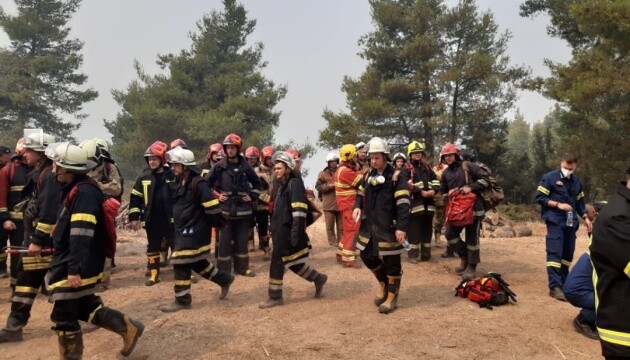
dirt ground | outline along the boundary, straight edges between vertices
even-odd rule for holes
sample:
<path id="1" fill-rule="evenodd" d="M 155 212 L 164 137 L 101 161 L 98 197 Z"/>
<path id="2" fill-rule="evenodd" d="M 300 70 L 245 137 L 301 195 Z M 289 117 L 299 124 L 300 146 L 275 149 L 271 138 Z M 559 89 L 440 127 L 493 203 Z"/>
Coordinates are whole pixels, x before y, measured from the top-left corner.
<path id="1" fill-rule="evenodd" d="M 546 284 L 544 238 L 544 224 L 533 224 L 534 237 L 505 239 L 482 239 L 480 272 L 494 271 L 502 273 L 518 296 L 518 303 L 486 310 L 467 300 L 453 296 L 459 278 L 452 272 L 459 260 L 439 258 L 445 246 L 433 249 L 433 259 L 428 263 L 410 264 L 404 256 L 402 282 L 398 310 L 388 315 L 379 314 L 372 301 L 377 283 L 364 265 L 349 270 L 336 263 L 334 248 L 327 245 L 322 219 L 309 229 L 314 247 L 311 256 L 313 267 L 329 275 L 324 298 L 314 299 L 314 286 L 290 272 L 285 274 L 284 287 L 285 306 L 260 311 L 258 304 L 266 299 L 269 263 L 262 260 L 262 252 L 251 253 L 252 268 L 259 274 L 255 278 L 237 277 L 226 300 L 218 300 L 219 286 L 205 280 L 193 285 L 193 309 L 170 314 L 161 313 L 156 306 L 173 300 L 172 268 L 162 272 L 162 282 L 152 287 L 144 287 L 145 252 L 145 234 L 121 233 L 116 272 L 113 276 L 111 289 L 101 294 L 106 304 L 142 321 L 146 329 L 130 359 L 505 359 L 575 359 L 600 358 L 599 342 L 585 338 L 574 330 L 571 323 L 578 311 L 570 305 L 550 298 Z M 35 304 L 22 343 L 0 344 L 0 359 L 58 359 L 56 337 L 50 330 L 51 322 L 49 318 L 52 307 L 40 294 Z M 84 359 L 117 359 L 122 342 L 116 334 L 100 329 L 84 335 Z M 579 231 L 576 260 L 588 245 L 584 228 Z M 9 299 L 8 279 L 0 282 L 0 299 Z M 11 304 L 7 303 L 0 308 L 1 322 L 7 317 Z"/>

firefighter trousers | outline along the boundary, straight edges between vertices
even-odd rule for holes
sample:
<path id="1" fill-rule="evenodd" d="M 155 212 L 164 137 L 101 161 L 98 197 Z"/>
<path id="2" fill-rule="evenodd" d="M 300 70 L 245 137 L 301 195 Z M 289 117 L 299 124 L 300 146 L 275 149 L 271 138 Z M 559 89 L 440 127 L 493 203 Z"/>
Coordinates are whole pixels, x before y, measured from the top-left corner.
<path id="1" fill-rule="evenodd" d="M 12 331 L 18 330 L 26 326 L 30 317 L 32 305 L 49 269 L 40 269 L 36 270 L 23 270 L 18 273 L 15 290 L 12 298 L 11 311 L 7 320 L 6 329 Z"/>
<path id="2" fill-rule="evenodd" d="M 231 276 L 228 272 L 220 270 L 206 259 L 202 259 L 193 263 L 173 264 L 174 274 L 174 289 L 176 301 L 182 304 L 192 304 L 191 287 L 192 282 L 191 277 L 192 271 L 196 272 L 202 277 L 211 281 L 221 286 L 223 286 L 231 282 Z"/>
<path id="3" fill-rule="evenodd" d="M 355 235 L 357 235 L 360 227 L 360 221 L 355 221 L 352 215 L 353 209 L 342 210 L 342 235 L 338 247 L 338 255 L 343 262 L 355 262 L 356 253 L 355 255 L 356 248 Z"/>
<path id="4" fill-rule="evenodd" d="M 424 212 L 420 213 L 412 214 L 409 221 L 407 236 L 411 248 L 408 253 L 409 258 L 415 258 L 419 257 L 421 248 L 430 253 L 432 236 L 433 236 L 433 212 Z"/>
<path id="5" fill-rule="evenodd" d="M 232 272 L 232 260 L 234 265 L 234 272 L 240 274 L 246 273 L 249 268 L 248 241 L 248 235 L 250 220 L 249 216 L 244 218 L 230 219 L 227 226 L 221 229 L 217 261 L 217 267 L 226 272 Z"/>
<path id="6" fill-rule="evenodd" d="M 572 227 L 568 227 L 563 224 L 557 224 L 547 221 L 546 252 L 546 264 L 549 289 L 558 286 L 563 287 L 567 277 L 574 255 L 576 239 L 576 234 L 578 227 L 578 222 Z"/>
<path id="7" fill-rule="evenodd" d="M 10 246 L 22 246 L 24 238 L 24 226 L 22 220 L 12 220 L 16 227 L 16 230 L 8 231 L 1 228 L 2 224 L 0 224 L 0 241 L 1 247 L 6 247 L 7 241 Z M 19 271 L 18 266 L 20 262 L 20 254 L 10 254 L 10 286 L 14 288 L 17 280 L 17 276 Z M 3 252 L 0 255 L 0 270 L 7 270 L 7 254 Z"/>
<path id="8" fill-rule="evenodd" d="M 278 246 L 274 246 L 272 252 L 269 276 L 269 288 L 268 292 L 269 298 L 276 300 L 282 298 L 283 279 L 286 267 L 285 265 L 289 265 L 290 259 L 296 254 L 288 255 L 283 258 L 282 249 Z M 320 273 L 307 263 L 309 258 L 305 257 L 303 262 L 288 266 L 288 269 L 308 281 L 311 282 L 315 281 L 320 275 Z M 297 255 L 304 250 L 296 252 Z"/>
<path id="9" fill-rule="evenodd" d="M 445 236 L 449 245 L 452 246 L 454 252 L 458 254 L 460 258 L 467 260 L 468 264 L 475 265 L 480 262 L 480 252 L 479 239 L 481 222 L 481 218 L 475 217 L 472 224 L 465 226 L 454 226 L 447 223 L 445 231 Z M 465 230 L 465 242 L 461 237 L 461 232 Z"/>

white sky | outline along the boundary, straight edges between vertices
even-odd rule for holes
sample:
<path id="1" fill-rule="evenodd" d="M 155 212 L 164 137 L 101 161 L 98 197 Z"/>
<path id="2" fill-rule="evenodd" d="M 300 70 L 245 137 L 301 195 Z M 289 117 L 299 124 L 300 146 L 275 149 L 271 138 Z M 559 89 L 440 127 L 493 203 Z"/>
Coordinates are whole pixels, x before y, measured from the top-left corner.
<path id="1" fill-rule="evenodd" d="M 257 26 L 249 41 L 264 43 L 263 59 L 269 63 L 264 75 L 275 83 L 288 85 L 288 94 L 276 108 L 282 112 L 280 123 L 275 136 L 276 141 L 285 142 L 292 139 L 299 143 L 317 141 L 318 133 L 326 124 L 321 115 L 326 106 L 334 111 L 346 111 L 346 98 L 341 89 L 342 78 L 346 75 L 357 77 L 364 71 L 365 63 L 356 55 L 360 50 L 357 44 L 359 37 L 373 30 L 368 0 L 320 0 L 316 1 L 296 0 L 240 0 L 247 10 L 250 19 L 256 19 Z M 196 30 L 196 23 L 206 13 L 223 7 L 220 0 L 119 0 L 97 1 L 84 1 L 72 22 L 72 36 L 85 41 L 83 72 L 88 75 L 88 85 L 99 92 L 97 100 L 85 105 L 84 112 L 89 115 L 76 135 L 78 139 L 97 136 L 106 138 L 110 136 L 102 125 L 102 119 L 114 119 L 118 108 L 111 95 L 111 89 L 124 89 L 135 76 L 133 61 L 137 59 L 147 72 L 154 73 L 160 69 L 154 64 L 158 54 L 176 53 L 190 46 L 189 32 Z M 508 51 L 513 64 L 523 64 L 532 68 L 534 75 L 547 75 L 548 71 L 542 63 L 545 58 L 566 63 L 570 58 L 570 49 L 560 40 L 551 38 L 545 33 L 548 20 L 545 16 L 532 20 L 518 16 L 519 0 L 478 0 L 479 9 L 492 11 L 501 31 L 510 30 L 513 36 Z M 530 123 L 541 121 L 554 104 L 536 93 L 521 93 L 517 106 Z M 317 174 L 325 165 L 325 151 L 321 150 L 304 164 L 311 171 L 305 182 L 307 187 L 314 187 Z M 11 0 L 0 0 L 0 6 L 11 12 L 15 8 Z M 0 34 L 0 46 L 9 45 L 5 34 Z M 447 0 L 447 4 L 456 4 L 457 0 Z"/>

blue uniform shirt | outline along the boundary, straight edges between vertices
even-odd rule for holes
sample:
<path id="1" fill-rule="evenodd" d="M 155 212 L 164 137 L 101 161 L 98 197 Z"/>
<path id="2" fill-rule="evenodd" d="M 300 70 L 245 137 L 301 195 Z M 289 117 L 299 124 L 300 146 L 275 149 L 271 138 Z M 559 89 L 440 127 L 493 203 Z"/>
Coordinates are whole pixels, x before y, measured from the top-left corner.
<path id="1" fill-rule="evenodd" d="M 548 206 L 548 202 L 551 200 L 561 203 L 566 203 L 572 206 L 574 219 L 574 228 L 579 223 L 578 214 L 581 218 L 586 212 L 584 194 L 580 180 L 574 173 L 568 178 L 564 176 L 559 168 L 548 173 L 543 176 L 537 189 L 536 198 L 537 203 L 541 205 L 541 218 L 546 221 L 561 225 L 566 223 L 567 216 L 567 212 L 557 208 Z"/>

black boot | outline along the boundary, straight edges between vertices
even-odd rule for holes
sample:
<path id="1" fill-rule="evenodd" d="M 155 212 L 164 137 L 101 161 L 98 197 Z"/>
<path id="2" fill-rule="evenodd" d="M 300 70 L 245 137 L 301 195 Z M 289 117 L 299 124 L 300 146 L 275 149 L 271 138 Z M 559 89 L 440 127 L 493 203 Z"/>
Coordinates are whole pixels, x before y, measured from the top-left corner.
<path id="1" fill-rule="evenodd" d="M 423 262 L 429 261 L 431 258 L 431 247 L 426 246 L 427 244 L 426 245 L 421 247 L 420 252 L 420 261 Z"/>
<path id="2" fill-rule="evenodd" d="M 455 256 L 454 252 L 451 245 L 447 245 L 447 247 L 445 251 L 441 256 L 443 258 L 451 258 Z"/>
<path id="3" fill-rule="evenodd" d="M 99 309 L 94 316 L 93 323 L 101 327 L 118 334 L 123 338 L 123 347 L 120 352 L 124 356 L 129 356 L 134 349 L 138 339 L 142 334 L 144 330 L 144 326 L 140 321 L 133 320 L 116 310 L 104 306 L 103 308 Z"/>
<path id="4" fill-rule="evenodd" d="M 219 297 L 222 301 L 228 295 L 229 289 L 235 278 L 235 277 L 232 273 L 224 271 L 217 269 L 217 273 L 213 276 L 208 279 L 217 284 L 221 287 L 221 292 Z"/>
<path id="5" fill-rule="evenodd" d="M 454 270 L 455 274 L 460 275 L 462 275 L 467 268 L 469 263 L 467 257 L 461 257 L 460 260 L 460 266 L 455 268 Z"/>
<path id="6" fill-rule="evenodd" d="M 7 320 L 6 327 L 0 330 L 0 343 L 11 342 L 19 342 L 23 340 L 23 328 L 26 324 L 26 322 L 23 322 L 10 315 Z"/>
<path id="7" fill-rule="evenodd" d="M 324 285 L 326 283 L 328 278 L 326 274 L 320 273 L 319 273 L 317 277 L 314 281 L 316 291 L 314 297 L 316 298 L 320 298 L 324 295 L 322 294 Z"/>
<path id="8" fill-rule="evenodd" d="M 393 311 L 397 308 L 397 302 L 401 281 L 401 276 L 387 276 L 388 280 L 388 285 L 387 287 L 388 291 L 386 300 L 378 307 L 379 313 L 387 314 Z"/>
<path id="9" fill-rule="evenodd" d="M 78 360 L 82 359 L 83 349 L 82 331 L 81 330 L 74 332 L 56 331 L 58 338 L 58 343 L 60 352 L 60 356 L 62 360 Z"/>
<path id="10" fill-rule="evenodd" d="M 379 306 L 384 303 L 387 298 L 387 276 L 383 265 L 379 265 L 376 269 L 371 270 L 379 283 L 379 289 L 374 300 L 375 306 Z"/>
<path id="11" fill-rule="evenodd" d="M 158 267 L 167 267 L 169 263 L 169 246 L 168 242 L 164 239 L 161 244 L 160 251 L 160 255 L 159 260 Z"/>
<path id="12" fill-rule="evenodd" d="M 476 278 L 476 270 L 477 264 L 469 264 L 463 272 L 462 275 L 462 280 L 471 280 L 475 278 Z"/>

